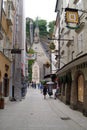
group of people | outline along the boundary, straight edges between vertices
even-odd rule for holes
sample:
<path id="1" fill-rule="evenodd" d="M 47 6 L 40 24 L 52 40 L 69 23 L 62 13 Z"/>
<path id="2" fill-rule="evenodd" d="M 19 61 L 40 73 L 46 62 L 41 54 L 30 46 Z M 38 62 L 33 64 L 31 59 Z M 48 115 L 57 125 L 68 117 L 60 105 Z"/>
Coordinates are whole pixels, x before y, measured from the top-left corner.
<path id="1" fill-rule="evenodd" d="M 53 86 L 51 85 L 44 85 L 43 87 L 43 91 L 44 99 L 46 99 L 46 97 L 47 93 L 50 97 L 53 95 Z M 59 91 L 59 87 L 57 85 L 56 90 L 54 94 L 54 99 L 56 99 L 58 95 Z"/>
<path id="2" fill-rule="evenodd" d="M 43 85 L 41 82 L 37 84 L 35 83 L 37 82 L 32 82 L 34 81 L 30 82 L 30 84 L 29 84 L 31 87 L 36 89 L 38 86 L 38 90 L 39 88 L 41 92 L 44 96 L 44 99 L 46 99 L 46 95 L 48 94 L 50 98 L 53 94 L 54 95 L 54 99 L 56 99 L 58 96 L 59 92 L 59 88 L 58 84 L 56 85 L 54 86 L 56 86 L 56 90 L 54 94 L 53 93 L 53 84 L 47 84 Z M 36 86 L 37 86 L 37 87 L 36 88 Z"/>

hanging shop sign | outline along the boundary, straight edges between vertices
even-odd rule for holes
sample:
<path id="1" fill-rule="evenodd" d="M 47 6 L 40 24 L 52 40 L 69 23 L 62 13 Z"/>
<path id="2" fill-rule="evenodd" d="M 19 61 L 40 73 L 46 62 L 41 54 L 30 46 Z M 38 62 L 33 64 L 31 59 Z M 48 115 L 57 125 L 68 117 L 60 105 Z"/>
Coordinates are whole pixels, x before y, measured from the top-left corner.
<path id="1" fill-rule="evenodd" d="M 12 49 L 11 52 L 13 54 L 21 54 L 21 49 Z"/>
<path id="2" fill-rule="evenodd" d="M 71 28 L 69 29 L 74 29 L 78 28 L 79 20 L 78 10 L 77 9 L 67 8 L 65 10 L 66 14 L 65 12 L 65 21 L 67 25 L 66 27 Z"/>
<path id="3" fill-rule="evenodd" d="M 78 10 L 76 9 L 67 8 L 65 9 L 66 13 L 66 23 L 74 23 L 78 24 L 79 23 L 79 19 Z"/>

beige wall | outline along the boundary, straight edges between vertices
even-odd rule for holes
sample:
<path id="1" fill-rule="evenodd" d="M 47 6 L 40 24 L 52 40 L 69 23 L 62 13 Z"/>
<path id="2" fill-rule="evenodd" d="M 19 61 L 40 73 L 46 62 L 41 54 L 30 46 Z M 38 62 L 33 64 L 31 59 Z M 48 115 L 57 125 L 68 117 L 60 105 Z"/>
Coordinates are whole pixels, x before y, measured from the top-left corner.
<path id="1" fill-rule="evenodd" d="M 1 77 L 0 75 L 0 81 L 2 81 L 5 73 L 9 74 L 8 75 L 8 79 L 10 77 L 10 73 L 11 63 L 5 56 L 4 57 L 0 51 L 0 73 Z M 7 71 L 6 70 L 5 65 L 7 65 L 9 67 Z"/>
<path id="2" fill-rule="evenodd" d="M 2 27 L 7 36 L 10 41 L 11 43 L 12 41 L 12 33 L 7 23 L 6 16 L 3 10 L 2 17 Z"/>

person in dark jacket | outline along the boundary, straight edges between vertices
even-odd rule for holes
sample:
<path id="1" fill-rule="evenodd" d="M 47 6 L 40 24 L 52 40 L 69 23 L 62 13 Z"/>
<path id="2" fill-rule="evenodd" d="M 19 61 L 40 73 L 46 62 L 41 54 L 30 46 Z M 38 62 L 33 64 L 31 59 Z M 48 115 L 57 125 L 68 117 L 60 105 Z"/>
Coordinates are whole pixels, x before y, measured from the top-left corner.
<path id="1" fill-rule="evenodd" d="M 45 84 L 43 87 L 43 91 L 44 99 L 46 99 L 47 91 L 47 86 Z"/>
<path id="2" fill-rule="evenodd" d="M 51 84 L 49 85 L 48 86 L 48 95 L 51 97 L 53 94 L 53 89 Z"/>

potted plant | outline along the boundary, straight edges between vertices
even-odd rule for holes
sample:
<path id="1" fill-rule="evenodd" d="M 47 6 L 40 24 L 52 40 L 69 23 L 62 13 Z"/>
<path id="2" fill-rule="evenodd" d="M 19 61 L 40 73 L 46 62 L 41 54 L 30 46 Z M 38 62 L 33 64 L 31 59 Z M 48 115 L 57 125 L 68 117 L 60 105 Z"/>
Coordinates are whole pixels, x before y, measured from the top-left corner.
<path id="1" fill-rule="evenodd" d="M 51 41 L 49 48 L 52 50 L 56 49 L 55 48 L 55 44 L 52 42 Z"/>

